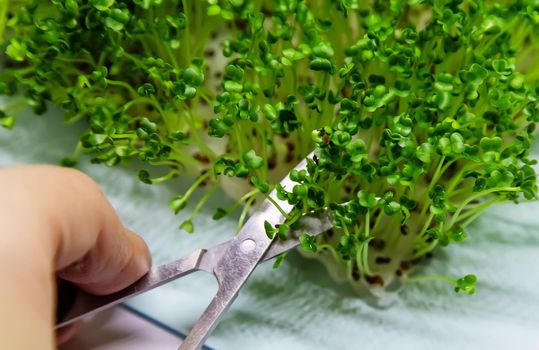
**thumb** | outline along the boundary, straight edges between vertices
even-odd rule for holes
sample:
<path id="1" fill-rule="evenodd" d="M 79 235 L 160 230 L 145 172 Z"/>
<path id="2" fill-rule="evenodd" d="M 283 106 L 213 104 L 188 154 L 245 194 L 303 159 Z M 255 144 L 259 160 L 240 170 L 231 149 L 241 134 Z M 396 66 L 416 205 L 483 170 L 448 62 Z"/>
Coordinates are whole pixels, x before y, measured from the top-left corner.
<path id="1" fill-rule="evenodd" d="M 145 243 L 141 238 L 120 224 L 117 223 L 105 228 L 97 234 L 95 241 L 81 257 L 67 266 L 59 265 L 58 277 L 73 282 L 82 289 L 90 293 L 100 295 L 113 293 L 126 287 L 138 279 L 148 271 L 150 264 L 150 257 Z M 58 259 L 71 262 L 78 254 L 67 253 L 68 249 L 61 249 L 66 251 L 65 255 L 59 255 Z"/>
<path id="2" fill-rule="evenodd" d="M 98 186 L 88 177 L 82 173 L 75 170 L 52 167 L 44 167 L 48 170 L 39 177 L 45 180 L 49 179 L 48 188 L 56 194 L 57 199 L 53 210 L 48 214 L 49 220 L 54 222 L 62 228 L 53 232 L 56 243 L 54 250 L 54 264 L 60 278 L 73 282 L 85 291 L 95 294 L 108 294 L 123 289 L 138 279 L 148 271 L 150 264 L 150 257 L 146 244 L 140 237 L 124 227 L 116 213 Z M 50 177 L 46 176 L 50 172 Z"/>

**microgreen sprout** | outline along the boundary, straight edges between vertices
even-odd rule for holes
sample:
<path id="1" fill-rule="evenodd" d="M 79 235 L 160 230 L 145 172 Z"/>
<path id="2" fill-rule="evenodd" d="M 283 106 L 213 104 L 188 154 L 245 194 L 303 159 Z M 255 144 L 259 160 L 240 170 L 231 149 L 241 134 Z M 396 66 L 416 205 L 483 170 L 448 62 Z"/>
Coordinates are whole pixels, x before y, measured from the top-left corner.
<path id="1" fill-rule="evenodd" d="M 80 152 L 90 154 L 94 162 L 114 166 L 136 158 L 145 164 L 137 176 L 145 184 L 157 184 L 184 174 L 195 179 L 187 191 L 171 199 L 169 205 L 175 214 L 192 204 L 192 213 L 179 227 L 188 232 L 196 231 L 193 219 L 219 186 L 237 200 L 230 208 L 219 208 L 213 218 L 219 220 L 242 206 L 238 228 L 253 208 L 275 188 L 279 198 L 294 206 L 282 226 L 264 225 L 268 236 L 286 239 L 302 214 L 328 208 L 333 216 L 333 234 L 299 237 L 305 254 L 324 260 L 333 272 L 344 274 L 357 289 L 383 290 L 393 280 L 441 280 L 454 285 L 456 291 L 473 294 L 477 277 L 407 276 L 435 249 L 466 240 L 469 225 L 493 204 L 535 199 L 537 195 L 536 175 L 529 154 L 539 116 L 539 66 L 535 64 L 539 51 L 539 7 L 534 0 L 506 1 L 468 0 L 347 1 L 257 0 L 208 0 L 204 1 L 116 0 L 8 0 L 0 4 L 0 32 L 4 45 L 4 68 L 0 73 L 0 93 L 12 97 L 0 113 L 0 126 L 11 129 L 23 104 L 42 115 L 51 104 L 62 109 L 67 122 L 84 122 L 87 126 L 74 153 L 62 162 L 73 167 Z M 314 149 L 314 156 L 307 160 L 307 169 L 290 172 L 294 187 L 285 189 L 275 184 Z M 192 193 L 202 187 L 206 193 L 195 201 Z"/>

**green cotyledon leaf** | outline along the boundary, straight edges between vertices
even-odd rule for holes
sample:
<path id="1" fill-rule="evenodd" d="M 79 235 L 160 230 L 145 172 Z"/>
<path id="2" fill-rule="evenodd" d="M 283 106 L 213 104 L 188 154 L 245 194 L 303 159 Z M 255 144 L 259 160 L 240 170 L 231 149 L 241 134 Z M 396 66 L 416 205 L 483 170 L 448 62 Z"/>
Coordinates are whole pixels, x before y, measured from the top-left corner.
<path id="1" fill-rule="evenodd" d="M 81 154 L 87 154 L 94 163 L 123 167 L 131 160 L 144 163 L 135 177 L 154 188 L 181 176 L 192 180 L 168 198 L 170 209 L 179 216 L 186 214 L 175 226 L 189 232 L 197 232 L 196 218 L 207 206 L 221 199 L 213 194 L 222 188 L 234 201 L 211 214 L 221 221 L 239 211 L 235 228 L 240 228 L 250 213 L 276 188 L 278 198 L 294 207 L 281 227 L 267 227 L 267 235 L 287 239 L 304 214 L 328 209 L 336 226 L 331 235 L 302 239 L 302 247 L 356 289 L 382 296 L 393 282 L 407 284 L 440 248 L 450 253 L 477 238 L 468 229 L 492 204 L 533 201 L 537 196 L 535 161 L 530 150 L 535 138 L 539 107 L 539 67 L 530 60 L 538 49 L 536 7 L 532 0 L 516 4 L 481 1 L 434 2 L 430 5 L 422 1 L 354 2 L 325 0 L 318 3 L 279 0 L 262 4 L 255 1 L 136 1 L 130 5 L 122 1 L 92 0 L 86 6 L 72 1 L 9 0 L 0 15 L 0 34 L 6 47 L 0 79 L 0 93 L 9 97 L 0 118 L 3 129 L 16 129 L 20 114 L 27 105 L 37 114 L 46 114 L 47 108 L 58 108 L 69 123 L 80 123 L 75 150 L 59 157 L 65 165 L 74 165 Z M 477 273 L 450 270 L 446 276 L 422 279 L 446 282 L 464 294 L 481 291 L 481 274 L 477 282 L 465 277 Z M 278 187 L 278 181 L 311 152 L 306 169 L 289 174 L 294 184 L 289 188 Z M 204 195 L 195 197 L 196 189 L 204 189 Z"/>

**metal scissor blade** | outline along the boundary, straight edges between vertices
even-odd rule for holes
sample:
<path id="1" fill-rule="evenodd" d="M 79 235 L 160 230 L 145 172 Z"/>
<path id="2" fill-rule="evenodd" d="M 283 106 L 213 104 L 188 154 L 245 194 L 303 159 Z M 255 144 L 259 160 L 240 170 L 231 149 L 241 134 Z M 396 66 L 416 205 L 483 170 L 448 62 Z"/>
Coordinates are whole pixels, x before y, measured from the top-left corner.
<path id="1" fill-rule="evenodd" d="M 188 255 L 169 263 L 161 265 L 153 269 L 136 282 L 124 289 L 112 294 L 101 296 L 93 295 L 80 290 L 75 286 L 69 282 L 65 282 L 64 287 L 64 293 L 60 288 L 59 292 L 57 312 L 57 321 L 56 328 L 64 326 L 118 304 L 130 298 L 155 288 L 198 270 L 201 259 L 207 250 L 198 250 Z"/>
<path id="2" fill-rule="evenodd" d="M 235 242 L 228 241 L 214 248 L 214 255 L 207 254 L 202 259 L 199 268 L 211 271 L 217 256 L 222 252 L 226 254 L 235 253 L 234 257 L 223 256 L 213 271 L 219 283 L 219 289 L 216 295 L 179 348 L 179 350 L 191 350 L 200 348 L 210 333 L 217 324 L 220 317 L 230 306 L 237 296 L 240 289 L 256 265 L 250 265 L 248 253 L 244 247 L 240 246 L 241 252 L 232 250 L 227 246 Z M 332 219 L 325 213 L 302 216 L 300 220 L 300 228 L 291 232 L 289 240 L 267 240 L 271 244 L 259 261 L 265 261 L 273 258 L 299 245 L 299 237 L 303 234 L 318 235 L 332 228 Z M 246 238 L 244 243 L 252 238 Z M 252 249 L 257 249 L 255 245 Z"/>
<path id="3" fill-rule="evenodd" d="M 273 259 L 279 255 L 288 251 L 296 247 L 300 244 L 299 237 L 304 234 L 312 236 L 317 236 L 329 230 L 333 227 L 331 218 L 325 211 L 320 213 L 314 213 L 306 214 L 299 219 L 299 228 L 293 230 L 288 234 L 289 238 L 285 240 L 275 239 L 271 244 L 269 248 L 265 253 L 260 261 L 262 262 Z M 231 239 L 208 249 L 200 260 L 198 269 L 213 273 L 214 269 L 231 243 Z"/>
<path id="4" fill-rule="evenodd" d="M 255 213 L 245 224 L 237 236 L 231 240 L 222 257 L 214 268 L 213 273 L 220 285 L 217 293 L 199 319 L 179 349 L 184 350 L 200 349 L 208 336 L 217 324 L 221 316 L 228 308 L 236 297 L 239 291 L 258 263 L 262 258 L 272 242 L 265 233 L 263 221 L 267 220 L 275 225 L 284 222 L 284 217 L 277 211 L 263 214 L 259 212 Z"/>
<path id="5" fill-rule="evenodd" d="M 221 316 L 228 308 L 236 297 L 240 289 L 254 270 L 259 261 L 263 258 L 273 241 L 266 234 L 264 226 L 265 221 L 274 226 L 284 222 L 288 213 L 292 210 L 292 206 L 288 202 L 279 200 L 277 196 L 277 191 L 273 190 L 270 195 L 271 201 L 267 199 L 262 202 L 260 209 L 249 218 L 238 234 L 230 243 L 213 272 L 219 284 L 219 288 L 217 293 L 192 329 L 188 336 L 180 346 L 178 350 L 189 350 L 200 349 L 206 339 L 217 324 Z M 279 184 L 284 188 L 290 189 L 294 184 L 288 175 Z M 296 166 L 297 170 L 307 168 L 305 159 Z"/>
<path id="6" fill-rule="evenodd" d="M 57 323 L 56 327 L 61 327 L 91 315 L 118 304 L 130 298 L 172 281 L 198 270 L 204 270 L 212 274 L 222 257 L 224 253 L 229 247 L 231 239 L 206 250 L 198 250 L 180 259 L 164 264 L 152 269 L 149 273 L 129 287 L 110 295 L 100 296 L 93 295 L 80 290 L 75 286 L 67 282 L 63 284 L 58 300 Z M 289 240 L 275 240 L 263 256 L 262 261 L 269 260 L 299 245 L 299 236 L 303 234 L 317 235 L 331 228 L 331 219 L 325 214 L 317 214 L 307 215 L 301 218 L 301 227 L 297 230 L 291 231 Z"/>

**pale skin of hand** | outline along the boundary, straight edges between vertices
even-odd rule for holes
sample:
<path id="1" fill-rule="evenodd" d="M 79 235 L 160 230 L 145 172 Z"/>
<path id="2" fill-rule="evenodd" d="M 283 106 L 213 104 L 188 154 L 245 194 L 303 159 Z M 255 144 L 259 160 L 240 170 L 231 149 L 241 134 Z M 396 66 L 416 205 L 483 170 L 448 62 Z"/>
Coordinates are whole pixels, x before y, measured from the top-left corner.
<path id="1" fill-rule="evenodd" d="M 87 176 L 77 170 L 43 165 L 0 169 L 0 278 L 0 349 L 41 349 L 45 350 L 56 349 L 58 342 L 62 342 L 73 334 L 76 327 L 72 327 L 56 335 L 53 327 L 56 307 L 56 281 L 58 277 L 74 282 L 82 289 L 95 294 L 107 294 L 122 289 L 138 279 L 148 271 L 151 261 L 147 246 L 141 238 L 124 227 L 114 210 L 98 186 Z"/>

